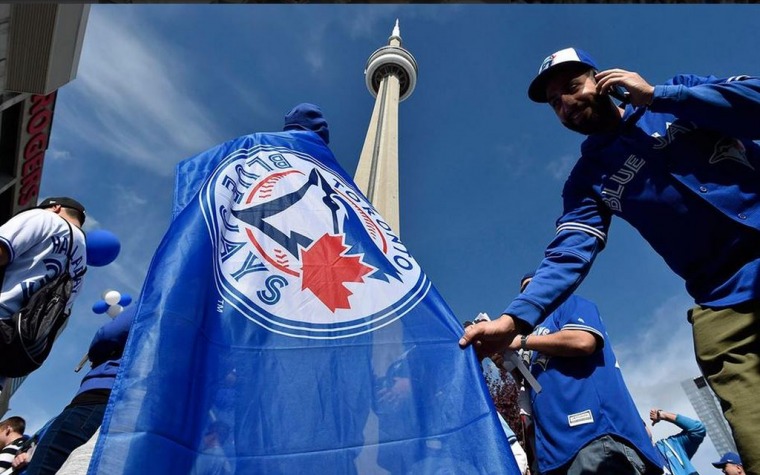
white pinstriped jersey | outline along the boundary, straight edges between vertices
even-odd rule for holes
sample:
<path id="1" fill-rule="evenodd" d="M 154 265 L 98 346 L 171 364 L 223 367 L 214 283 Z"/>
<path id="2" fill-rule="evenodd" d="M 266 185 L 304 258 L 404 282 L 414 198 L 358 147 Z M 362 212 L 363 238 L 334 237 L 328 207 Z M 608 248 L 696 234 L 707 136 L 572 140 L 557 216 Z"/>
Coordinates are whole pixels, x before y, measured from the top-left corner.
<path id="1" fill-rule="evenodd" d="M 8 317 L 20 309 L 34 292 L 47 282 L 61 273 L 65 265 L 70 244 L 69 227 L 63 218 L 48 210 L 33 209 L 16 215 L 0 227 L 0 243 L 6 247 L 9 255 L 9 263 L 6 268 L 0 295 L 0 318 Z M 71 226 L 74 240 L 74 249 L 69 271 L 74 276 L 86 267 L 85 235 L 77 226 Z M 82 280 L 81 273 L 75 280 L 69 306 L 73 302 L 81 287 Z"/>

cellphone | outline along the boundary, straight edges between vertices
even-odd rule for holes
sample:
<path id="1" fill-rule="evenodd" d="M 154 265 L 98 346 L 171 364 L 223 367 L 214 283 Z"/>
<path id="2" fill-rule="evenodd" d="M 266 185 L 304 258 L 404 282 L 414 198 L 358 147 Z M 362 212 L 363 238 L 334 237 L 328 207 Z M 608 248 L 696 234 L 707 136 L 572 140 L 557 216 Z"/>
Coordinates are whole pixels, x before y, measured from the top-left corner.
<path id="1" fill-rule="evenodd" d="M 630 93 L 620 86 L 616 85 L 609 90 L 609 95 L 614 98 L 618 100 L 623 104 L 627 104 L 630 100 Z"/>

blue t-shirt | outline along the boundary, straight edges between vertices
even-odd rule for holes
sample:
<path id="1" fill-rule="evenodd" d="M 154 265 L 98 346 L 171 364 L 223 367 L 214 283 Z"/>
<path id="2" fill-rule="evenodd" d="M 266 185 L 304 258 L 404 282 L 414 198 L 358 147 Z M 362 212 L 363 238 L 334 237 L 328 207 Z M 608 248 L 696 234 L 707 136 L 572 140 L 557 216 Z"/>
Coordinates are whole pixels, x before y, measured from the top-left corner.
<path id="1" fill-rule="evenodd" d="M 588 443 L 604 435 L 611 435 L 624 439 L 637 448 L 642 458 L 654 466 L 660 467 L 664 464 L 649 438 L 644 425 L 624 381 L 597 308 L 593 303 L 581 297 L 573 295 L 534 330 L 535 335 L 549 334 L 564 330 L 579 330 L 591 332 L 597 339 L 597 350 L 589 356 L 571 357 L 551 357 L 533 350 L 530 355 L 531 371 L 543 388 L 539 395 L 531 390 L 536 436 L 536 450 L 540 472 L 544 472 L 559 468 L 568 462 Z"/>

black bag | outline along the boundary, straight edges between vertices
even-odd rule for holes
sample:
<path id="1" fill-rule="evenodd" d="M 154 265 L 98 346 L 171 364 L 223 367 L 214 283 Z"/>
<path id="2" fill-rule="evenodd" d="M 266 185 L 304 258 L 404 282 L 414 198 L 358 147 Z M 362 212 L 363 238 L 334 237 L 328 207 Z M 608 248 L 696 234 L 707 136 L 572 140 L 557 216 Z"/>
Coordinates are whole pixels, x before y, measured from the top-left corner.
<path id="1" fill-rule="evenodd" d="M 9 318 L 0 320 L 0 376 L 13 377 L 24 377 L 39 368 L 48 356 L 55 340 L 69 316 L 66 308 L 73 289 L 74 279 L 70 274 L 70 263 L 73 256 L 74 238 L 69 222 L 69 247 L 66 264 L 63 271 L 31 296 L 26 304 Z"/>

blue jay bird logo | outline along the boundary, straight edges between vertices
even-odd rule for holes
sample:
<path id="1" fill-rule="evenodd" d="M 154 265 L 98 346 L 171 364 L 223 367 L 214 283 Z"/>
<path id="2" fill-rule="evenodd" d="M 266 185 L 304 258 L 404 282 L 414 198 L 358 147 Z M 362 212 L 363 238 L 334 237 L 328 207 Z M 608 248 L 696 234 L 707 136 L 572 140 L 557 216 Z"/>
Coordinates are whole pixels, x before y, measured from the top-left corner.
<path id="1" fill-rule="evenodd" d="M 342 285 L 346 282 L 361 282 L 364 276 L 389 282 L 389 277 L 401 281 L 400 273 L 376 245 L 356 211 L 345 198 L 341 197 L 329 184 L 317 169 L 313 169 L 304 183 L 296 190 L 240 210 L 233 210 L 232 215 L 250 227 L 256 229 L 294 257 L 301 257 L 303 286 L 311 290 L 323 303 L 334 311 L 338 308 L 350 308 L 349 293 Z M 332 225 L 327 233 L 319 237 L 320 243 L 324 238 L 334 243 L 314 246 L 315 240 L 296 231 L 285 233 L 268 222 L 268 218 L 281 213 L 287 213 L 288 209 L 297 205 L 313 187 L 316 191 L 319 201 L 329 213 Z M 330 286 L 324 277 L 324 271 L 334 276 Z M 282 262 L 282 257 L 275 254 L 268 262 Z M 298 276 L 295 270 L 281 269 L 287 273 Z M 342 234 L 341 243 L 333 238 Z M 329 272 L 336 267 L 342 272 Z M 311 265 L 305 265 L 307 259 Z"/>
<path id="2" fill-rule="evenodd" d="M 214 244 L 216 275 L 222 298 L 250 319 L 276 332 L 301 337 L 342 337 L 373 330 L 402 316 L 424 296 L 430 284 L 399 238 L 360 192 L 341 175 L 307 154 L 282 148 L 258 146 L 250 150 L 231 154 L 216 170 L 201 194 L 202 209 Z"/>
<path id="3" fill-rule="evenodd" d="M 725 137 L 716 143 L 713 154 L 709 160 L 709 164 L 715 164 L 724 160 L 729 160 L 740 164 L 754 170 L 756 170 L 749 161 L 746 152 L 746 148 L 740 140 L 733 138 Z"/>

